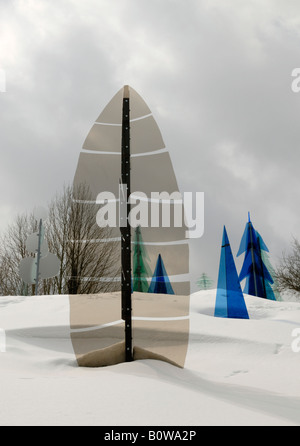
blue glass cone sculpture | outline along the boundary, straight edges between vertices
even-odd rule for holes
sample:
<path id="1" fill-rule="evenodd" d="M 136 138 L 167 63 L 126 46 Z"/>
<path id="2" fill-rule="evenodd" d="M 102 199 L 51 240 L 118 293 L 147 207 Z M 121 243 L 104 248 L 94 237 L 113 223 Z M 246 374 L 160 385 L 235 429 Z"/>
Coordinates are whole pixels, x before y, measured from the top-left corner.
<path id="1" fill-rule="evenodd" d="M 223 239 L 221 253 L 218 282 L 215 311 L 215 317 L 249 319 L 248 313 L 244 298 L 235 264 L 226 229 L 224 225 Z"/>
<path id="2" fill-rule="evenodd" d="M 159 254 L 154 274 L 148 291 L 149 293 L 166 294 L 174 294 L 174 292 L 166 271 L 161 255 Z"/>

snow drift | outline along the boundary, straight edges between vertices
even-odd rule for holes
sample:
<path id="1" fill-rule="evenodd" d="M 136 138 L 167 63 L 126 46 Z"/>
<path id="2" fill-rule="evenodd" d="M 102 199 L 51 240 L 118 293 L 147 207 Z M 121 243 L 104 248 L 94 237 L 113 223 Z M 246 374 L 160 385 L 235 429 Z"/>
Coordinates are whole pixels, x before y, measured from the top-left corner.
<path id="1" fill-rule="evenodd" d="M 30 425 L 81 425 L 86 426 L 101 425 L 105 426 L 136 425 L 148 426 L 257 425 L 300 425 L 300 354 L 292 349 L 295 329 L 300 328 L 300 304 L 295 302 L 274 302 L 245 295 L 250 320 L 213 318 L 216 294 L 215 290 L 196 293 L 191 296 L 190 319 L 190 334 L 185 368 L 181 369 L 157 360 L 143 360 L 102 368 L 79 368 L 74 354 L 70 333 L 70 315 L 69 296 L 0 297 L 0 327 L 5 335 L 5 353 L 0 353 L 0 381 L 1 391 L 0 426 Z"/>

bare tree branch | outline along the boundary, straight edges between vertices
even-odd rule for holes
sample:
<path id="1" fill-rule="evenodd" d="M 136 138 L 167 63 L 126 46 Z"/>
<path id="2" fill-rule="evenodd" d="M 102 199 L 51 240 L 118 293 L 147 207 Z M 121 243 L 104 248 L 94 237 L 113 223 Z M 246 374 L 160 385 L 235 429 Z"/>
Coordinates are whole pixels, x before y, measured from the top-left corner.
<path id="1" fill-rule="evenodd" d="M 275 277 L 278 283 L 277 288 L 278 286 L 279 291 L 284 291 L 289 290 L 293 291 L 300 292 L 300 244 L 297 239 L 293 239 L 291 252 L 288 254 L 283 254 L 281 261 L 275 272 Z"/>
<path id="2" fill-rule="evenodd" d="M 101 292 L 115 291 L 120 289 L 120 242 L 108 241 L 111 237 L 111 230 L 107 228 L 100 228 L 96 223 L 96 216 L 99 205 L 92 202 L 91 195 L 87 186 L 81 185 L 74 190 L 71 186 L 64 187 L 62 193 L 56 195 L 49 205 L 49 217 L 45 225 L 45 235 L 51 252 L 57 255 L 60 261 L 60 267 L 59 274 L 54 279 L 41 280 L 39 292 L 43 294 L 95 294 Z M 19 276 L 19 266 L 21 259 L 28 255 L 25 244 L 28 236 L 37 230 L 37 223 L 32 215 L 20 215 L 8 229 L 1 241 L 0 256 L 0 294 L 5 295 L 16 295 L 21 293 L 24 284 Z M 29 290 L 29 294 L 34 292 L 34 288 Z"/>

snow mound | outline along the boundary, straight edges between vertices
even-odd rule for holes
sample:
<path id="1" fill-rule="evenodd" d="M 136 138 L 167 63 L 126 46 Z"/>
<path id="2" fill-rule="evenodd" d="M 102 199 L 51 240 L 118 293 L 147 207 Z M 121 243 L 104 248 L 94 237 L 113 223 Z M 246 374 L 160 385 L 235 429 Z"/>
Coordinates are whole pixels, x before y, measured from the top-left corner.
<path id="1" fill-rule="evenodd" d="M 244 320 L 213 318 L 216 290 L 198 292 L 191 296 L 190 313 L 190 338 L 185 370 L 157 360 L 140 360 L 99 369 L 78 368 L 70 337 L 69 296 L 0 297 L 0 327 L 6 336 L 6 353 L 0 353 L 1 393 L 0 426 L 18 425 L 50 426 L 63 425 L 105 426 L 136 425 L 150 426 L 253 425 L 300 425 L 300 353 L 295 353 L 292 348 L 294 330 L 300 327 L 300 302 L 273 302 L 245 295 L 250 320 Z"/>

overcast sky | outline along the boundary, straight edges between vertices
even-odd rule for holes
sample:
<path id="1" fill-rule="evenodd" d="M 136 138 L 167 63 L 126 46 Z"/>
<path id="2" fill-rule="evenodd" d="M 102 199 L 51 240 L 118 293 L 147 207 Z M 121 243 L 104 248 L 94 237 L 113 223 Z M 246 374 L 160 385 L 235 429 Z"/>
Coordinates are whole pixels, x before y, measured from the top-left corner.
<path id="1" fill-rule="evenodd" d="M 287 250 L 293 236 L 300 238 L 300 189 L 299 185 L 300 111 L 300 94 L 292 91 L 292 71 L 300 65 L 300 0 L 71 0 L 0 0 L 0 69 L 5 70 L 7 83 L 5 93 L 0 93 L 0 189 L 0 230 L 4 229 L 16 214 L 48 202 L 64 183 L 72 183 L 82 144 L 95 119 L 116 92 L 127 83 L 140 93 L 153 112 L 171 156 L 181 191 L 205 191 L 205 236 L 191 242 L 191 258 L 192 286 L 203 271 L 217 281 L 223 225 L 226 225 L 232 248 L 235 256 L 250 210 L 254 227 L 260 232 L 269 248 L 271 263 L 276 264 L 283 250 Z"/>

